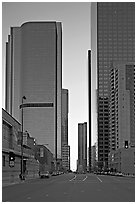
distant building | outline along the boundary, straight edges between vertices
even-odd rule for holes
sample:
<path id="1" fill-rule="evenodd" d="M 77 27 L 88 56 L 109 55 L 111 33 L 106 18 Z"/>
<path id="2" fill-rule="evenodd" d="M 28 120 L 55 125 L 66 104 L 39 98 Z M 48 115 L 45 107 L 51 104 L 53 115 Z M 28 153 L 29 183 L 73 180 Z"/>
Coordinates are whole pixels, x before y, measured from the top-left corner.
<path id="1" fill-rule="evenodd" d="M 91 169 L 91 147 L 92 143 L 91 145 L 92 135 L 92 127 L 93 129 L 92 124 L 92 119 L 91 115 L 92 107 L 91 108 L 92 104 L 92 100 L 91 96 L 92 94 L 91 83 L 92 79 L 91 81 L 92 74 L 91 67 L 91 50 L 88 50 L 88 101 L 89 113 L 88 117 L 89 115 L 89 148 L 88 155 L 89 159 L 88 162 L 89 160 L 88 167 L 90 173 Z"/>
<path id="2" fill-rule="evenodd" d="M 94 171 L 97 169 L 97 145 L 95 142 L 95 146 L 94 144 L 91 148 L 91 170 Z"/>
<path id="3" fill-rule="evenodd" d="M 62 145 L 67 144 L 68 144 L 68 121 L 69 105 L 69 94 L 67 89 L 62 89 L 62 125 L 61 134 L 62 132 L 61 143 Z"/>
<path id="4" fill-rule="evenodd" d="M 19 108 L 22 102 L 22 97 L 25 96 L 26 97 L 24 109 L 24 130 L 26 130 L 37 139 L 38 144 L 48 144 L 51 151 L 56 159 L 61 157 L 61 101 L 62 79 L 62 30 L 60 22 L 43 22 L 28 22 L 21 25 L 21 27 L 12 27 L 10 34 L 8 37 L 8 41 L 6 44 L 6 102 L 5 107 L 7 112 L 8 112 L 15 118 L 19 121 L 21 121 L 21 111 Z"/>
<path id="5" fill-rule="evenodd" d="M 78 161 L 77 165 L 78 169 L 77 169 L 80 173 L 87 170 L 87 124 L 86 122 L 84 123 L 79 123 L 78 126 Z"/>
<path id="6" fill-rule="evenodd" d="M 69 101 L 68 103 L 69 99 L 68 90 L 66 89 L 62 89 L 62 113 L 61 111 L 62 116 L 61 137 L 61 154 L 62 162 L 62 166 L 64 170 L 65 171 L 71 170 L 70 169 L 70 146 L 68 146 L 68 121 L 69 105 Z"/>
<path id="7" fill-rule="evenodd" d="M 55 167 L 53 159 L 53 155 L 47 147 L 43 145 L 35 145 L 34 149 L 35 157 L 39 162 L 39 171 L 46 171 L 53 172 L 55 169 Z"/>
<path id="8" fill-rule="evenodd" d="M 69 171 L 70 169 L 70 146 L 69 145 L 65 145 L 65 143 L 62 147 L 62 166 L 64 170 L 65 171 Z"/>
<path id="9" fill-rule="evenodd" d="M 111 67 L 112 62 L 135 62 L 135 2 L 96 2 L 98 3 L 93 2 L 91 7 L 92 11 L 91 13 L 92 25 L 92 34 L 91 38 L 92 46 L 92 67 L 97 70 L 97 84 L 98 94 L 97 98 L 98 112 L 98 160 L 101 169 L 108 168 L 109 139 L 108 141 L 109 135 L 109 99 L 110 89 L 109 74 Z"/>

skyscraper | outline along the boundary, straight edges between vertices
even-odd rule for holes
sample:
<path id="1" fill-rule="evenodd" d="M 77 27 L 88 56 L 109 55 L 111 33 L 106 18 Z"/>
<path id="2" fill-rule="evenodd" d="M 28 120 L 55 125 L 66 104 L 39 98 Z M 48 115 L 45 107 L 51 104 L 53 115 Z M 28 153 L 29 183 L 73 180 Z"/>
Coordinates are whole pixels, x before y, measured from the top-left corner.
<path id="1" fill-rule="evenodd" d="M 100 2 L 98 3 L 92 3 L 92 10 L 93 8 L 97 11 L 93 13 L 95 16 L 91 18 L 96 20 L 92 24 L 92 50 L 95 55 L 91 58 L 96 61 L 95 65 L 97 69 L 97 86 L 98 94 L 97 98 L 98 110 L 98 159 L 100 167 L 107 167 L 108 162 L 109 142 L 109 101 L 110 85 L 109 76 L 111 64 L 118 61 L 123 62 L 123 61 L 130 62 L 134 63 L 135 59 L 135 2 Z M 93 40 L 97 42 L 95 44 Z"/>
<path id="2" fill-rule="evenodd" d="M 27 104 L 24 108 L 24 130 L 27 130 L 30 134 L 32 136 L 36 138 L 39 144 L 47 144 L 49 149 L 53 153 L 55 157 L 61 157 L 61 101 L 62 79 L 62 31 L 60 22 L 46 22 L 29 22 L 25 23 L 20 27 L 12 27 L 11 32 L 8 38 L 8 41 L 6 45 L 7 49 L 6 68 L 6 74 L 7 78 L 6 83 L 6 110 L 14 117 L 21 122 L 21 112 L 19 107 L 22 102 L 22 98 L 24 95 L 27 99 L 23 102 Z M 50 107 L 47 107 L 47 103 L 54 104 Z"/>
<path id="3" fill-rule="evenodd" d="M 66 89 L 62 89 L 62 136 L 61 141 L 62 145 L 67 144 L 68 144 L 68 114 L 69 110 L 68 101 L 68 90 Z"/>
<path id="4" fill-rule="evenodd" d="M 82 172 L 87 170 L 87 124 L 86 122 L 84 123 L 79 123 L 78 126 L 78 164 L 77 162 L 78 167 L 77 167 L 79 172 Z"/>
<path id="5" fill-rule="evenodd" d="M 110 152 L 119 148 L 121 148 L 125 147 L 126 142 L 127 143 L 127 147 L 135 147 L 135 87 L 134 89 L 135 83 L 135 73 L 134 64 L 132 63 L 117 62 L 113 63 L 112 68 L 110 72 L 110 88 L 109 119 L 109 144 Z"/>
<path id="6" fill-rule="evenodd" d="M 91 107 L 92 103 L 91 102 L 91 89 L 92 91 L 91 86 L 91 50 L 88 50 L 88 95 L 89 105 L 88 103 L 89 111 L 88 109 L 89 113 L 89 149 L 88 153 L 89 161 L 89 173 L 91 170 L 91 150 L 92 136 L 91 129 L 92 131 L 92 127 L 91 123 L 92 125 L 91 114 L 92 114 L 91 111 L 92 110 Z"/>
<path id="7" fill-rule="evenodd" d="M 61 112 L 62 116 L 62 121 L 61 138 L 61 149 L 62 161 L 62 165 L 64 169 L 65 170 L 69 170 L 70 168 L 70 147 L 68 145 L 68 117 L 69 107 L 68 98 L 69 98 L 68 94 L 68 90 L 66 89 L 62 89 L 62 114 Z"/>

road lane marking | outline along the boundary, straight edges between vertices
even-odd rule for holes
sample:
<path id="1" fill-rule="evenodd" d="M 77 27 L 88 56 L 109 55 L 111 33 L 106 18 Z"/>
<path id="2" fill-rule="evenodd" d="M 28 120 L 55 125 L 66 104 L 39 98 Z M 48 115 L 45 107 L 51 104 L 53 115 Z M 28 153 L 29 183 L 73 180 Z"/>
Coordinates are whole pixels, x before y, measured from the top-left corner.
<path id="1" fill-rule="evenodd" d="M 97 176 L 96 176 L 101 183 L 103 181 Z"/>
<path id="2" fill-rule="evenodd" d="M 87 179 L 87 175 L 86 177 L 81 181 L 85 181 Z"/>
<path id="3" fill-rule="evenodd" d="M 76 178 L 76 174 L 71 180 L 68 181 L 70 181 L 74 180 Z"/>

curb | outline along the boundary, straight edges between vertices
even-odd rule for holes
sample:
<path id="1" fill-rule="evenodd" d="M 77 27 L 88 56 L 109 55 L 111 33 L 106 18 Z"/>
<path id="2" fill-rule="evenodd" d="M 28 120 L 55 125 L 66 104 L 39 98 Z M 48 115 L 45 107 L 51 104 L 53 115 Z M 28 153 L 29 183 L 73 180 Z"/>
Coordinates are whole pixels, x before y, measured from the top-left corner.
<path id="1" fill-rule="evenodd" d="M 36 177 L 30 178 L 26 178 L 26 180 L 21 180 L 23 181 L 19 180 L 18 181 L 11 183 L 3 183 L 2 181 L 2 187 L 11 186 L 12 185 L 25 183 L 27 181 L 37 179 L 40 177 L 38 176 Z"/>

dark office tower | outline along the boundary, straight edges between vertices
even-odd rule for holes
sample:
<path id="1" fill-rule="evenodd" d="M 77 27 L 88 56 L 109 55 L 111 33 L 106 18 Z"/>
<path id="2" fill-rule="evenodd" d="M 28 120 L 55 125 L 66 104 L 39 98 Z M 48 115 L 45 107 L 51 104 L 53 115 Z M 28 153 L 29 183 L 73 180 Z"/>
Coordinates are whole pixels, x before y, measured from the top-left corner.
<path id="1" fill-rule="evenodd" d="M 70 147 L 68 145 L 68 114 L 69 110 L 68 101 L 68 90 L 66 89 L 62 89 L 62 118 L 61 139 L 61 151 L 62 161 L 62 165 L 64 169 L 65 170 L 69 170 L 70 168 L 69 160 L 70 158 Z"/>
<path id="2" fill-rule="evenodd" d="M 134 89 L 135 83 L 135 70 L 134 65 L 133 63 L 115 62 L 112 66 L 110 72 L 110 101 L 109 122 L 110 130 L 109 134 L 110 138 L 110 152 L 119 148 L 121 148 L 125 147 L 126 142 L 127 143 L 127 147 L 135 147 L 135 87 Z"/>
<path id="3" fill-rule="evenodd" d="M 82 173 L 83 169 L 83 123 L 79 123 L 81 124 L 78 124 L 78 163 L 77 161 L 78 165 L 77 163 L 78 171 L 81 171 Z"/>
<path id="4" fill-rule="evenodd" d="M 84 171 L 88 170 L 87 169 L 87 123 L 86 121 L 83 125 L 83 149 L 84 163 Z"/>
<path id="5" fill-rule="evenodd" d="M 89 150 L 88 154 L 89 162 L 89 173 L 91 170 L 91 146 L 92 136 L 91 131 L 92 127 L 91 114 L 91 50 L 88 50 L 88 93 L 89 107 Z"/>
<path id="6" fill-rule="evenodd" d="M 98 3 L 93 3 L 94 9 L 96 8 L 97 12 L 97 16 L 95 16 L 96 21 L 95 24 L 91 24 L 96 28 L 97 39 L 96 43 L 98 47 L 94 46 L 93 52 L 97 52 L 97 73 L 98 103 L 98 160 L 103 169 L 103 167 L 107 166 L 108 159 L 107 154 L 108 156 L 108 138 L 109 136 L 108 131 L 108 127 L 106 130 L 105 125 L 107 128 L 109 119 L 108 115 L 110 83 L 109 82 L 109 76 L 110 68 L 112 63 L 117 61 L 124 62 L 122 61 L 130 62 L 134 63 L 135 59 L 135 2 L 100 2 Z M 92 39 L 93 42 L 93 36 Z"/>
<path id="7" fill-rule="evenodd" d="M 87 124 L 86 122 L 84 123 L 79 123 L 78 126 L 78 166 L 77 164 L 78 168 L 78 170 L 81 174 L 82 172 L 87 170 Z"/>
<path id="8" fill-rule="evenodd" d="M 61 157 L 61 101 L 62 79 L 62 32 L 61 23 L 57 22 L 46 22 L 29 22 L 25 23 L 20 27 L 12 27 L 10 35 L 8 39 L 7 47 L 6 70 L 7 81 L 6 82 L 6 110 L 14 117 L 19 121 L 21 121 L 21 111 L 18 107 L 22 104 L 22 98 L 24 95 L 27 99 L 23 101 L 27 105 L 23 108 L 24 112 L 24 130 L 27 130 L 30 134 L 32 136 L 36 138 L 39 144 L 48 144 L 48 147 L 55 157 Z M 47 107 L 47 103 L 54 104 L 50 107 Z"/>
<path id="9" fill-rule="evenodd" d="M 129 93 L 130 91 L 130 100 L 129 98 L 130 102 L 130 147 L 135 147 L 135 65 L 131 63 L 129 63 L 125 65 L 126 67 L 126 89 Z"/>

